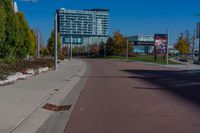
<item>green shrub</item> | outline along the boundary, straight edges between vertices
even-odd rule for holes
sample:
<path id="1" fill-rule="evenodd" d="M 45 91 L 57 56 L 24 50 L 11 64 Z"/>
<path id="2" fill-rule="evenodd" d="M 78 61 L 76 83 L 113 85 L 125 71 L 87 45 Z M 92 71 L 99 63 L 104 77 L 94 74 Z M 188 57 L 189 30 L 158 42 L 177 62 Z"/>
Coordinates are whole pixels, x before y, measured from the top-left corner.
<path id="1" fill-rule="evenodd" d="M 15 67 L 14 69 L 13 65 L 4 64 L 0 64 L 0 80 L 6 80 L 8 76 L 14 73 L 15 71 Z"/>
<path id="2" fill-rule="evenodd" d="M 7 77 L 8 76 L 16 72 L 20 72 L 25 73 L 27 69 L 38 69 L 42 67 L 46 67 L 53 68 L 54 64 L 54 60 L 50 58 L 49 59 L 45 58 L 36 58 L 38 59 L 28 60 L 19 61 L 13 64 L 0 64 L 0 80 L 5 80 Z"/>

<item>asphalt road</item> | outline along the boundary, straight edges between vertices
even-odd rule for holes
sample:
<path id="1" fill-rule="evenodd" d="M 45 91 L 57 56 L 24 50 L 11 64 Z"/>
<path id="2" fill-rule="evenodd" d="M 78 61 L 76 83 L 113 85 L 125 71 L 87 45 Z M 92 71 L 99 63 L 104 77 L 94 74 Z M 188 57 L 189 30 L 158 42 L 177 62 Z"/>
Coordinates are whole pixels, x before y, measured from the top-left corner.
<path id="1" fill-rule="evenodd" d="M 91 71 L 89 75 L 81 78 L 88 78 L 88 79 L 80 95 L 69 120 L 64 133 L 199 133 L 200 131 L 200 74 L 191 73 L 184 71 L 177 71 L 157 66 L 146 65 L 142 63 L 125 62 L 119 61 L 97 60 L 90 59 L 92 60 L 86 60 L 91 67 Z"/>

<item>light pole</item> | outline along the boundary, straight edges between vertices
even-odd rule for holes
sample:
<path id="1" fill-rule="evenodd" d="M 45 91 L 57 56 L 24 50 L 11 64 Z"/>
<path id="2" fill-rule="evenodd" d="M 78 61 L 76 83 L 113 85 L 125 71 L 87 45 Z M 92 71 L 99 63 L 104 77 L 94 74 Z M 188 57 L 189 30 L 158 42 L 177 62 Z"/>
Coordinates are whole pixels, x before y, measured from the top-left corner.
<path id="1" fill-rule="evenodd" d="M 77 59 L 79 56 L 79 44 L 77 44 Z"/>
<path id="2" fill-rule="evenodd" d="M 55 13 L 54 26 L 54 59 L 55 69 L 56 71 L 58 66 L 57 65 L 57 59 L 58 61 L 57 56 L 57 12 Z"/>
<path id="3" fill-rule="evenodd" d="M 70 44 L 68 42 L 68 59 L 70 59 Z"/>
<path id="4" fill-rule="evenodd" d="M 200 22 L 198 22 L 197 25 L 197 37 L 199 40 L 199 48 L 198 57 L 198 61 L 200 61 Z"/>
<path id="5" fill-rule="evenodd" d="M 89 49 L 89 38 L 88 36 L 87 43 L 87 56 L 89 57 L 90 54 Z"/>
<path id="6" fill-rule="evenodd" d="M 72 35 L 70 35 L 70 60 L 72 60 L 72 44 L 73 40 L 72 39 Z"/>
<path id="7" fill-rule="evenodd" d="M 106 58 L 106 44 L 104 42 L 104 58 Z"/>
<path id="8" fill-rule="evenodd" d="M 60 35 L 60 55 L 62 58 L 62 53 L 63 41 L 62 37 Z"/>
<path id="9" fill-rule="evenodd" d="M 200 22 L 197 22 L 197 37 L 199 40 L 199 48 L 198 57 L 198 61 L 200 61 Z M 194 16 L 199 17 L 200 17 L 200 14 L 194 14 Z"/>
<path id="10" fill-rule="evenodd" d="M 166 53 L 167 51 L 166 55 L 167 53 L 166 59 L 166 63 L 168 66 L 169 62 L 169 31 L 167 29 L 167 49 Z"/>
<path id="11" fill-rule="evenodd" d="M 129 59 L 128 52 L 129 54 L 128 48 L 128 44 L 129 42 L 127 37 L 126 48 L 126 58 L 127 62 Z"/>
<path id="12" fill-rule="evenodd" d="M 38 30 L 37 32 L 37 56 L 39 59 L 40 55 L 40 34 Z"/>

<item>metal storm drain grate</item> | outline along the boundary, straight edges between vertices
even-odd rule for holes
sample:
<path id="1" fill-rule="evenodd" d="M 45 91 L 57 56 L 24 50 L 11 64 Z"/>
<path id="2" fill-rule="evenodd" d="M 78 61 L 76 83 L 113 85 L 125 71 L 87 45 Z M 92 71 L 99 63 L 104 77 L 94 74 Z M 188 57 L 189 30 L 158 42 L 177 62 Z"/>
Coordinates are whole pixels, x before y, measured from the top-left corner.
<path id="1" fill-rule="evenodd" d="M 48 103 L 46 104 L 41 108 L 52 111 L 66 111 L 70 109 L 72 105 L 59 106 Z"/>

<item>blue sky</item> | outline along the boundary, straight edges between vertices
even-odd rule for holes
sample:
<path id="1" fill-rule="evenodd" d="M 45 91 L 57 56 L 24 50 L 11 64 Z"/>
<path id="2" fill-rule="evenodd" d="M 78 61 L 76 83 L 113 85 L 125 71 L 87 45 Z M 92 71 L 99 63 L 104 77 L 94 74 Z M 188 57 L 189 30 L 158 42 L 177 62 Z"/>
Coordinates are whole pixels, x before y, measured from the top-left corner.
<path id="1" fill-rule="evenodd" d="M 40 0 L 36 3 L 24 2 L 19 1 L 21 0 L 15 0 L 18 2 L 18 6 L 19 10 L 24 12 L 29 25 L 33 28 L 39 29 L 43 33 L 44 43 L 47 40 L 53 27 L 53 17 L 55 10 L 60 8 L 75 9 L 83 9 L 102 8 L 106 8 L 110 9 L 110 36 L 115 31 L 119 30 L 126 36 L 138 34 L 144 34 L 165 33 L 168 29 L 170 32 L 170 42 L 173 43 L 175 42 L 179 33 L 188 30 L 192 32 L 196 27 L 196 22 L 200 20 L 200 18 L 194 17 L 193 14 L 200 13 L 200 0 L 120 0 L 59 0 Z"/>

